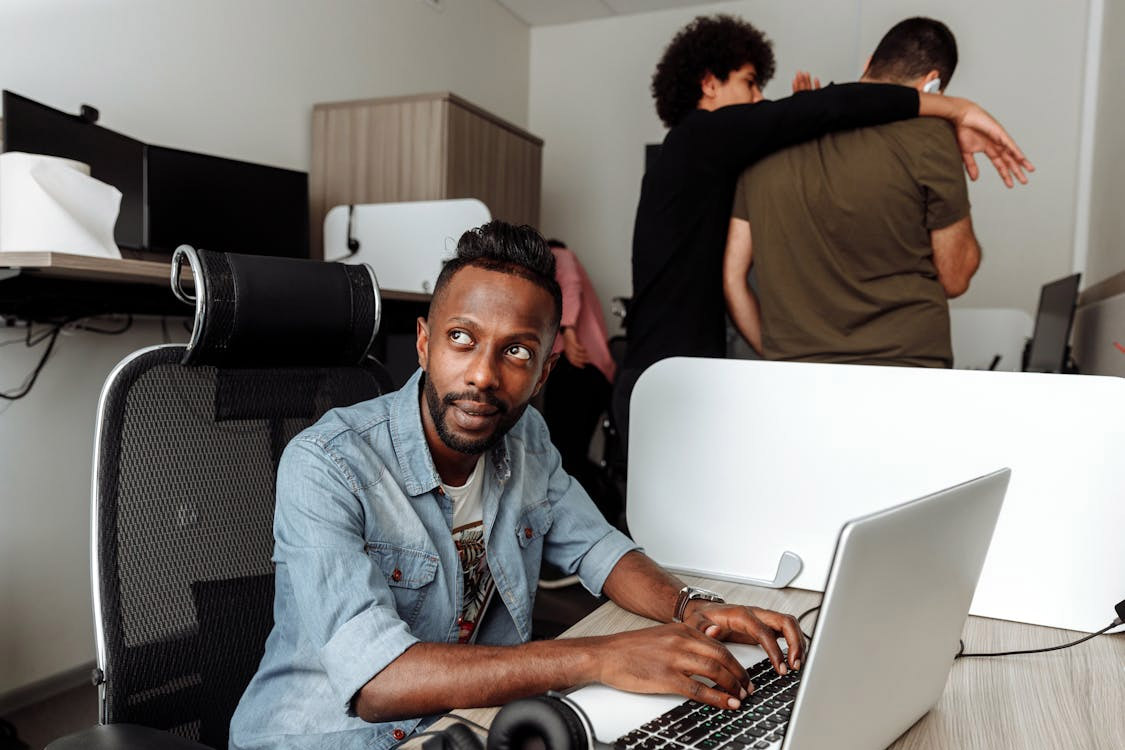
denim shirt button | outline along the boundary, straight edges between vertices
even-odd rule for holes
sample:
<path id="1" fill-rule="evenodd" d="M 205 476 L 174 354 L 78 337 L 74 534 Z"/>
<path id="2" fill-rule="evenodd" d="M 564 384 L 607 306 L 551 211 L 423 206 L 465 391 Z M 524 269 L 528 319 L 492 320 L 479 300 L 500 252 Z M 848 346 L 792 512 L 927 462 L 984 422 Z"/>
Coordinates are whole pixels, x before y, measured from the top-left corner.
<path id="1" fill-rule="evenodd" d="M 395 582 L 401 581 L 402 577 L 402 571 L 396 567 L 391 574 L 391 579 Z"/>
<path id="2" fill-rule="evenodd" d="M 392 733 L 393 738 L 397 741 L 401 741 L 405 738 L 406 734 L 401 728 L 395 728 Z"/>
<path id="3" fill-rule="evenodd" d="M 530 527 L 525 527 L 524 532 L 524 534 L 525 538 L 530 539 L 533 535 L 533 529 Z"/>

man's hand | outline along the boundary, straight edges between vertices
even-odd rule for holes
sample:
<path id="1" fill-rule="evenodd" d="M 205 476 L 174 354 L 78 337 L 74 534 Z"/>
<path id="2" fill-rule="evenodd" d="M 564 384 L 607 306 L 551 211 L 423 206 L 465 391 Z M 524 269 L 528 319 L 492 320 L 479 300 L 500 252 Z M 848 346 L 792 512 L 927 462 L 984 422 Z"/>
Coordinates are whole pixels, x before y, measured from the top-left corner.
<path id="1" fill-rule="evenodd" d="M 764 649 L 774 668 L 780 674 L 786 674 L 789 668 L 799 669 L 804 657 L 804 637 L 796 620 L 793 616 L 770 610 L 734 604 L 722 604 L 699 601 L 691 603 L 684 623 L 717 640 L 757 645 Z M 777 643 L 777 637 L 783 637 L 789 647 L 786 660 Z"/>
<path id="2" fill-rule="evenodd" d="M 621 633 L 597 639 L 597 663 L 601 666 L 596 681 L 616 688 L 639 693 L 674 693 L 723 709 L 736 709 L 751 688 L 746 670 L 722 644 L 704 634 L 700 628 L 683 623 L 674 623 Z M 694 674 L 716 683 L 713 688 L 694 678 Z"/>
<path id="3" fill-rule="evenodd" d="M 980 174 L 975 159 L 975 153 L 984 153 L 992 162 L 1007 187 L 1013 187 L 1013 175 L 1022 185 L 1028 182 L 1025 171 L 1032 172 L 1034 167 L 1003 127 L 980 106 L 969 100 L 941 95 L 920 93 L 920 115 L 931 115 L 943 117 L 954 123 L 957 138 L 966 170 L 970 178 L 975 181 Z"/>
<path id="4" fill-rule="evenodd" d="M 821 84 L 818 78 L 814 78 L 810 76 L 809 72 L 805 71 L 798 71 L 795 76 L 792 82 L 792 89 L 794 94 L 803 91 L 815 90 L 821 88 Z"/>
<path id="5" fill-rule="evenodd" d="M 590 363 L 588 352 L 579 341 L 577 335 L 572 327 L 568 327 L 563 330 L 563 347 L 564 354 L 569 362 L 576 368 L 581 368 Z"/>

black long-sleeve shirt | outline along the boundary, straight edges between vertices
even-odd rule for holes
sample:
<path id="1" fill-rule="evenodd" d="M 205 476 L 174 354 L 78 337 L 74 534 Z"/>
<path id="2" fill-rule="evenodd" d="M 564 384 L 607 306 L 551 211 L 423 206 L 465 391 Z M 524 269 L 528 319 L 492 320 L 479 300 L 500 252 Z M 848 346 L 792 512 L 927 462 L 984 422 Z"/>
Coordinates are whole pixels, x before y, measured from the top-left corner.
<path id="1" fill-rule="evenodd" d="M 641 369 L 670 356 L 724 357 L 725 353 L 725 306 L 722 288 L 722 262 L 736 179 L 743 169 L 770 153 L 833 131 L 886 123 L 917 116 L 920 101 L 914 88 L 881 84 L 845 84 L 797 94 L 783 99 L 723 107 L 714 111 L 696 110 L 668 132 L 656 162 L 644 176 L 635 222 L 632 253 L 633 295 L 628 317 L 626 367 Z"/>

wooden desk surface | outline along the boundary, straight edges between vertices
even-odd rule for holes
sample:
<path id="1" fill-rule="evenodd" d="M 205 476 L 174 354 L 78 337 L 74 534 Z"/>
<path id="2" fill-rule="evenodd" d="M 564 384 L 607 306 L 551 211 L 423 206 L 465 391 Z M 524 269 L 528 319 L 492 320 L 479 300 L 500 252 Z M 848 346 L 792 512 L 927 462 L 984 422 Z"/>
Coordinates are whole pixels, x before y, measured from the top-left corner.
<path id="1" fill-rule="evenodd" d="M 167 287 L 170 283 L 170 260 L 166 262 L 146 260 L 101 258 L 82 255 L 44 251 L 40 252 L 0 252 L 0 268 L 18 269 L 22 272 L 46 278 L 63 278 L 121 283 L 137 283 L 157 285 Z M 431 295 L 416 292 L 393 290 L 380 290 L 381 297 L 385 300 L 415 302 L 427 302 Z M 180 275 L 190 285 L 192 277 L 189 268 L 185 265 Z"/>
<path id="2" fill-rule="evenodd" d="M 1044 654 L 957 660 L 952 667 L 946 687 L 937 705 L 891 746 L 896 750 L 1008 749 L 1061 750 L 1119 750 L 1125 747 L 1125 635 L 1101 636 L 1073 648 Z M 1050 628 L 975 617 L 969 617 L 963 633 L 967 652 L 990 652 L 1043 647 L 1075 640 L 1084 634 Z M 721 592 L 727 599 L 798 614 L 819 603 L 822 594 L 795 589 L 777 590 L 685 577 L 686 581 Z M 653 623 L 608 603 L 564 633 L 562 637 L 597 635 L 642 627 Z M 457 713 L 487 726 L 498 709 L 456 710 Z M 1112 603 L 1107 604 L 1107 624 L 1112 617 Z M 803 622 L 807 633 L 812 623 L 812 615 Z M 435 728 L 447 725 L 450 719 L 443 719 Z"/>

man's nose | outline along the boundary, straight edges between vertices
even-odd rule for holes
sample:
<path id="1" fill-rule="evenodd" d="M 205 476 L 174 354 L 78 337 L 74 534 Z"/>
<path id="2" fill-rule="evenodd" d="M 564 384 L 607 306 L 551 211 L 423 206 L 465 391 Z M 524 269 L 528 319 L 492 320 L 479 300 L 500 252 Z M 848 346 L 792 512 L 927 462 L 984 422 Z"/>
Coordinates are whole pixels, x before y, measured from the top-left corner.
<path id="1" fill-rule="evenodd" d="M 495 389 L 499 385 L 498 376 L 498 367 L 495 354 L 490 347 L 480 347 L 475 353 L 466 372 L 466 384 L 473 386 L 482 391 Z"/>

